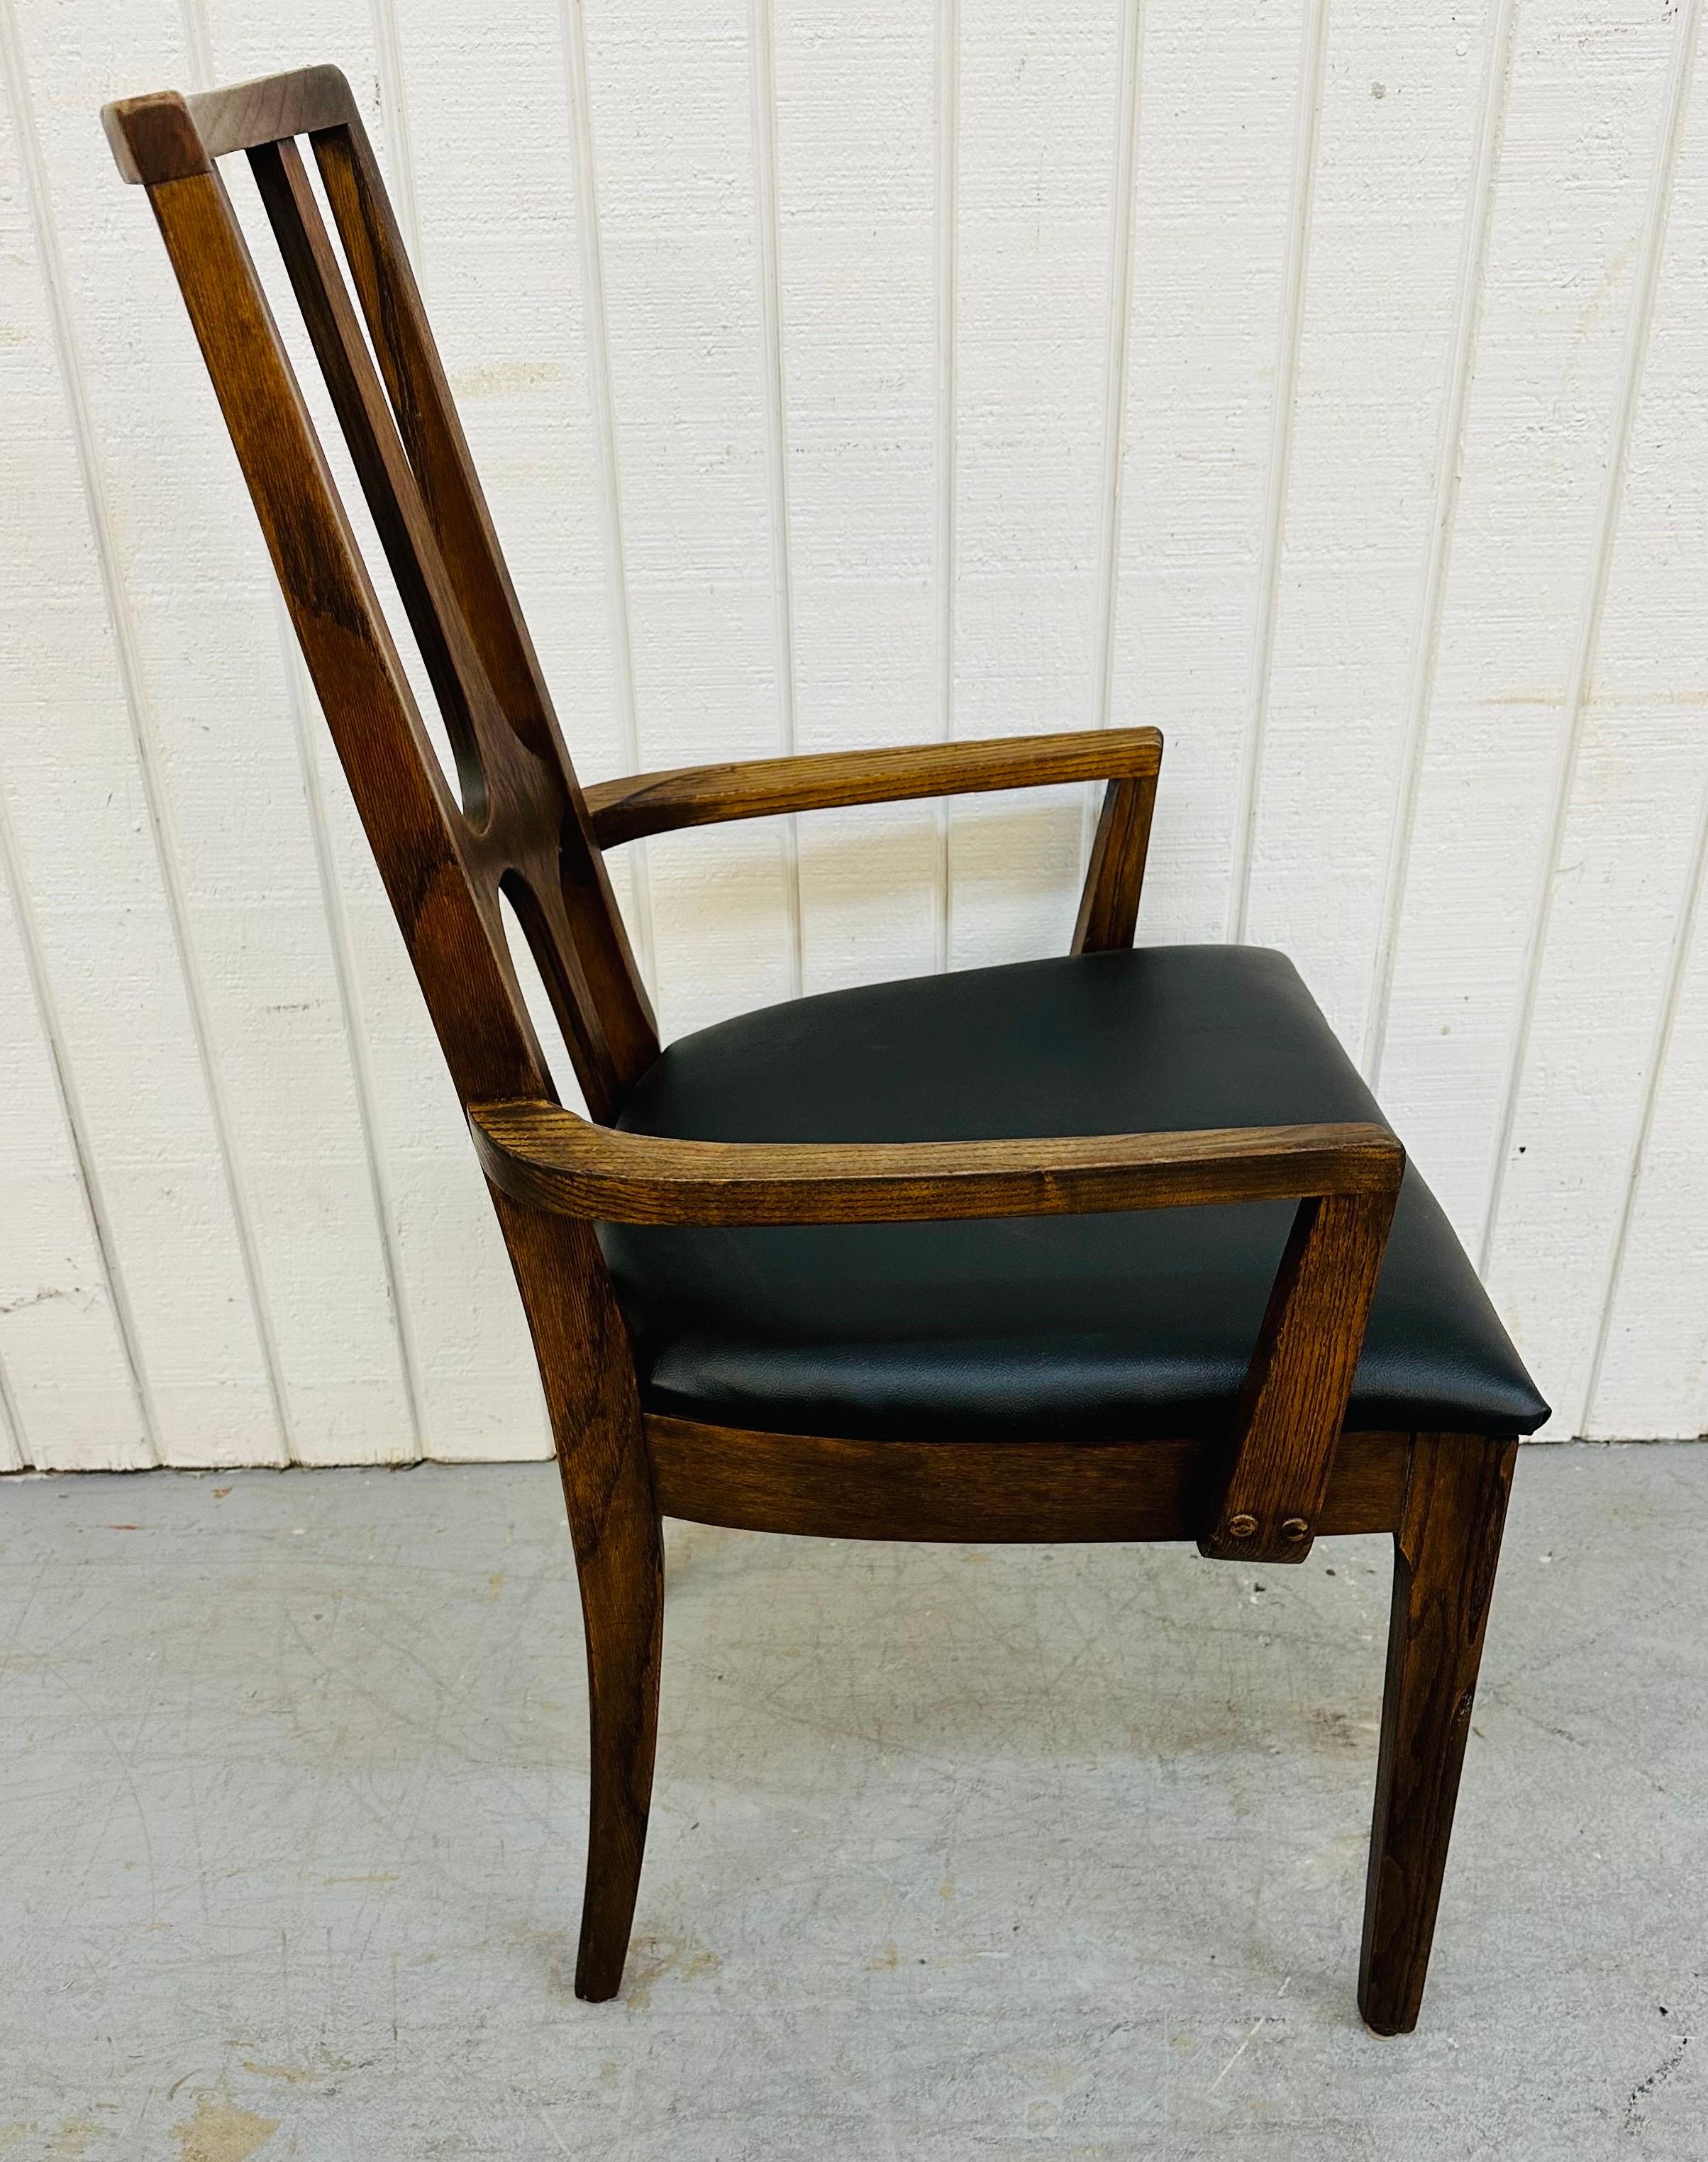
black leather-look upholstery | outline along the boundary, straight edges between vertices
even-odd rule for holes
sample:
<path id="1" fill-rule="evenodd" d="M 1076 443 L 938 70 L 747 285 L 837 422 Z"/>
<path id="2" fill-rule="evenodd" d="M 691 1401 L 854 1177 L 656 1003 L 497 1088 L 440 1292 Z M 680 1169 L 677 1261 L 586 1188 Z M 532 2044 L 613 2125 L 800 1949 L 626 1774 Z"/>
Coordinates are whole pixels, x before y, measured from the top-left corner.
<path id="1" fill-rule="evenodd" d="M 849 1437 L 1099 1439 L 1226 1432 L 1295 1204 L 1286 1203 L 978 1222 L 737 1229 L 599 1227 L 635 1340 L 647 1408 L 722 1424 Z M 1381 1117 L 1377 1108 L 1290 962 L 1275 951 L 1215 945 L 1107 953 L 912 979 L 813 997 L 748 1014 L 675 1042 L 638 1084 L 619 1123 L 638 1132 L 727 1141 L 891 1141 L 1111 1133 Z M 1549 1415 L 1435 1199 L 1408 1167 L 1373 1308 L 1348 1422 L 1355 1427 L 1497 1433 L 1532 1430 Z"/>

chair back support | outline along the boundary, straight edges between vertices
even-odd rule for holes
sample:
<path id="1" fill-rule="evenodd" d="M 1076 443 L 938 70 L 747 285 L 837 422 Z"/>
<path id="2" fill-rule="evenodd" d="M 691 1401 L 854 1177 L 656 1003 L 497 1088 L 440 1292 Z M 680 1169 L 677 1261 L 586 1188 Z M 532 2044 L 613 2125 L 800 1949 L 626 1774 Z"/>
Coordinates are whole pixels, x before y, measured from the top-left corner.
<path id="1" fill-rule="evenodd" d="M 509 958 L 500 896 L 509 899 L 541 973 L 592 1115 L 607 1123 L 658 1050 L 657 1031 L 480 487 L 387 194 L 349 86 L 338 69 L 321 66 L 189 98 L 169 92 L 109 106 L 102 117 L 122 173 L 146 187 L 264 530 L 304 655 L 462 1103 L 556 1094 Z M 216 160 L 245 152 L 452 745 L 460 802 L 436 756 Z M 350 274 L 347 283 L 297 142 L 309 142 Z"/>

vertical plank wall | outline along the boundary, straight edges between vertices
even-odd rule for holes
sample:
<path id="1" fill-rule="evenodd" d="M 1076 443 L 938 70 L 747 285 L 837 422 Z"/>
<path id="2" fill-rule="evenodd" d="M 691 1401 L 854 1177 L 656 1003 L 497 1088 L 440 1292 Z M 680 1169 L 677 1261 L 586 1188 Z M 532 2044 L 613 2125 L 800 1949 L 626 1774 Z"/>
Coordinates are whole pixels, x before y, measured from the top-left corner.
<path id="1" fill-rule="evenodd" d="M 104 98 L 334 59 L 351 75 L 381 151 L 501 531 L 582 773 L 841 745 L 1154 721 L 1170 739 L 1142 938 L 1272 941 L 1290 948 L 1457 1222 L 1555 1406 L 1553 1434 L 1696 1435 L 1708 1427 L 1708 939 L 1694 937 L 1708 902 L 1708 117 L 1700 0 L 1238 0 L 1211 11 L 1177 0 L 515 0 L 487 24 L 441 0 L 0 0 L 0 1470 L 538 1455 L 546 1437 L 512 1287 L 449 1090 L 313 703 L 144 200 L 118 184 L 95 118 Z M 619 889 L 668 1034 L 805 990 L 1062 949 L 1087 841 L 1086 792 L 845 813 L 654 841 L 619 859 Z"/>

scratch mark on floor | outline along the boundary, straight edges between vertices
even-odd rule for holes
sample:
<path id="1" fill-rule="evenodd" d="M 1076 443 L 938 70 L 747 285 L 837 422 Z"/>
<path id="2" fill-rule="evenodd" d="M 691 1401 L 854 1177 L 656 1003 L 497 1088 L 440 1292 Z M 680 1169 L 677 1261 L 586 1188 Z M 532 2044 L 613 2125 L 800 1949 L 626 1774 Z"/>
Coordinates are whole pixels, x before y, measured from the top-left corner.
<path id="1" fill-rule="evenodd" d="M 566 2156 L 572 2156 L 572 2150 L 565 2143 L 561 2134 L 544 2109 L 536 2106 L 536 2113 L 542 2126 L 551 2138 L 558 2151 Z"/>
<path id="2" fill-rule="evenodd" d="M 287 2084 L 309 2084 L 316 2082 L 329 2075 L 314 2068 L 264 2062 L 245 2059 L 241 2060 L 244 2070 L 254 2076 Z"/>
<path id="3" fill-rule="evenodd" d="M 1267 2015 L 1262 2015 L 1256 2021 L 1244 2039 L 1210 2084 L 1207 2092 L 1214 2092 L 1266 2023 Z"/>

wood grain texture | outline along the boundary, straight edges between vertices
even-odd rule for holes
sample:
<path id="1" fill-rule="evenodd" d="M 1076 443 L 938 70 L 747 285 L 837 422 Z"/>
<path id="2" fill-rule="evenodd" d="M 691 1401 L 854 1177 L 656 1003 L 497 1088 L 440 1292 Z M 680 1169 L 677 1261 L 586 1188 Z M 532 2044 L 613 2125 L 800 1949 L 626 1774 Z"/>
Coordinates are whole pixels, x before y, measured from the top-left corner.
<path id="1" fill-rule="evenodd" d="M 149 182 L 149 196 L 326 716 L 460 1095 L 480 1094 L 482 1076 L 514 1076 L 536 1094 L 551 1086 L 517 984 L 500 918 L 499 889 L 516 909 L 594 1106 L 609 1108 L 650 1027 L 597 851 L 491 534 L 415 290 L 358 120 L 316 145 L 386 385 L 375 378 L 295 148 L 256 145 L 251 159 L 322 368 L 459 752 L 465 802 L 455 803 L 435 758 L 221 180 L 209 169 Z M 494 1195 L 535 1343 L 560 1459 L 586 1617 L 593 1746 L 588 1872 L 576 1987 L 591 1998 L 613 1995 L 621 1977 L 644 1845 L 652 1767 L 662 1592 L 661 1558 L 629 1340 L 590 1226 L 517 1209 Z M 133 107 L 114 117 L 145 172 L 160 115 L 145 101 L 140 138 L 128 136 Z"/>
<path id="2" fill-rule="evenodd" d="M 1195 1539 L 1225 1462 L 1221 1444 L 1188 1439 L 1131 1443 L 888 1440 L 873 1442 L 719 1428 L 659 1414 L 646 1415 L 645 1428 L 658 1507 L 666 1517 L 812 1537 L 1011 1543 Z M 1350 1433 L 1341 1436 L 1317 1529 L 1324 1535 L 1387 1530 L 1397 1522 L 1411 1449 L 1407 1435 Z"/>
<path id="3" fill-rule="evenodd" d="M 550 1104 L 473 1105 L 470 1123 L 487 1176 L 519 1204 L 615 1221 L 717 1224 L 906 1221 L 1188 1205 L 1304 1194 L 1253 1355 L 1220 1486 L 1200 1529 L 1200 1551 L 1216 1558 L 1298 1563 L 1308 1554 L 1320 1517 L 1405 1160 L 1397 1142 L 1381 1127 L 1264 1129 L 1089 1139 L 859 1146 L 724 1144 L 606 1131 Z"/>
<path id="4" fill-rule="evenodd" d="M 295 52 L 340 63 L 353 86 L 405 232 L 419 279 L 433 300 L 433 331 L 550 685 L 572 699 L 577 759 L 602 775 L 624 765 L 614 708 L 608 615 L 579 311 L 574 167 L 565 157 L 561 26 L 555 10 L 505 15 L 473 41 L 456 18 L 408 8 L 391 11 L 404 65 L 381 65 L 379 10 L 303 0 L 291 19 Z M 311 688 L 291 689 L 321 797 L 329 866 L 344 905 L 347 968 L 366 1055 L 374 1152 L 383 1169 L 403 1298 L 418 1356 L 423 1453 L 462 1460 L 551 1456 L 552 1444 L 530 1345 L 501 1235 L 417 987 L 399 964 L 396 922 Z M 300 323 L 299 309 L 253 191 L 247 159 L 221 160 L 265 285 L 426 722 L 447 771 L 453 765 L 429 682 Z M 280 57 L 278 21 L 254 0 L 218 0 L 209 81 L 259 73 Z M 210 535 L 211 548 L 272 578 L 239 483 L 230 490 L 235 530 Z M 577 1085 L 543 985 L 530 1010 L 559 1091 L 578 1101 Z M 189 401 L 181 434 L 199 440 L 206 416 L 199 398 Z M 385 1350 L 364 1321 L 370 1373 Z M 298 1034 L 315 1035 L 313 1015 L 286 1017 Z M 494 128 L 490 114 L 501 100 L 508 122 Z"/>
<path id="5" fill-rule="evenodd" d="M 401 436 L 442 556 L 449 588 L 447 636 L 464 624 L 504 723 L 484 731 L 473 714 L 482 764 L 490 786 L 501 776 L 511 803 L 485 822 L 479 843 L 488 857 L 528 880 L 531 906 L 552 920 L 551 939 L 529 933 L 591 1107 L 600 1110 L 629 1086 L 657 1053 L 657 1031 L 602 859 L 590 833 L 586 807 L 488 513 L 418 290 L 366 133 L 358 123 L 316 137 L 316 155 Z"/>
<path id="6" fill-rule="evenodd" d="M 1361 1124 L 893 1146 L 732 1145 L 630 1134 L 613 1123 L 658 1042 L 603 864 L 600 834 L 570 766 L 379 173 L 354 110 L 311 137 L 355 295 L 353 301 L 295 142 L 255 138 L 269 112 L 283 125 L 320 108 L 287 83 L 248 90 L 238 119 L 206 109 L 242 141 L 452 747 L 459 797 L 440 765 L 222 183 L 184 101 L 167 96 L 111 109 L 115 140 L 142 175 L 304 652 L 486 1173 L 533 1340 L 561 1472 L 585 1619 L 593 1742 L 588 1859 L 576 1989 L 597 2000 L 619 1988 L 644 1854 L 655 1753 L 664 1588 L 655 1453 L 671 1500 L 713 1519 L 906 1538 L 1198 1535 L 1204 1552 L 1241 1559 L 1298 1559 L 1319 1528 L 1390 1523 L 1400 1501 L 1408 1616 L 1426 1614 L 1442 1564 L 1430 1497 L 1438 1487 L 1462 1519 L 1465 1471 L 1494 1461 L 1486 1444 L 1447 1464 L 1453 1438 L 1340 1434 L 1405 1155 L 1385 1126 Z M 1245 1202 L 1299 1199 L 1229 1443 L 1005 1446 L 844 1444 L 644 1420 L 634 1349 L 594 1233 L 594 1220 L 726 1224 L 904 1221 Z M 1036 786 L 1082 765 L 1115 781 L 1089 872 L 1076 945 L 1131 938 L 1161 745 L 1153 731 L 1104 731 L 1077 739 L 891 751 L 656 776 L 609 798 L 633 836 L 686 822 L 962 786 Z M 1410 1623 L 1391 1689 L 1365 1994 L 1375 2024 L 1420 1988 L 1458 1765 L 1417 1659 Z M 517 969 L 524 950 L 566 1041 L 593 1120 L 559 1105 Z M 774 200 L 765 255 L 770 369 L 781 370 Z M 772 128 L 769 9 L 753 15 L 764 128 Z M 7 1460 L 21 1453 L 10 1381 L 3 1401 Z M 780 379 L 772 382 L 771 451 L 781 457 Z M 1423 1752 L 1435 1768 L 1424 1792 L 1406 1768 Z M 786 488 L 773 470 L 773 512 L 786 519 Z M 786 582 L 775 594 L 786 650 Z M 774 195 L 773 144 L 760 162 Z"/>
<path id="7" fill-rule="evenodd" d="M 534 1208 L 610 1221 L 716 1225 L 904 1221 L 1085 1213 L 1329 1194 L 1386 1198 L 1392 1204 L 1404 1155 L 1387 1130 L 1371 1124 L 1214 1130 L 1166 1134 L 898 1144 L 730 1143 L 684 1140 L 602 1128 L 550 1103 L 503 1102 L 470 1106 L 470 1126 L 487 1176 L 514 1200 Z M 1337 1267 L 1347 1255 L 1324 1242 L 1321 1265 Z M 1327 1324 L 1313 1297 L 1308 1329 Z M 1290 1339 L 1274 1355 L 1283 1365 L 1297 1349 Z"/>
<path id="8" fill-rule="evenodd" d="M 171 92 L 121 102 L 104 109 L 103 122 L 121 175 L 130 183 L 154 183 L 207 170 L 213 159 L 264 144 L 350 123 L 359 117 L 347 80 L 336 65 L 317 65 L 285 75 L 275 75 L 194 95 L 181 102 Z"/>
<path id="9" fill-rule="evenodd" d="M 462 820 L 445 789 L 330 480 L 217 175 L 166 181 L 149 193 L 258 509 L 311 673 L 365 821 L 417 966 L 442 987 L 443 1001 L 435 1017 L 447 1055 L 466 1084 L 484 1070 L 539 1077 L 539 1064 L 523 1031 L 493 1029 L 492 1016 L 511 1012 L 504 968 L 465 866 Z"/>
<path id="10" fill-rule="evenodd" d="M 594 833 L 602 848 L 671 829 L 809 810 L 942 796 L 1033 787 L 1123 774 L 1157 775 L 1162 746 L 1160 732 L 1148 728 L 889 747 L 647 773 L 595 786 L 586 794 Z"/>
<path id="11" fill-rule="evenodd" d="M 1693 1436 L 1708 1424 L 1690 1110 L 1703 1087 L 1691 870 L 1702 554 L 1689 502 L 1703 217 L 1700 82 L 1669 193 L 1656 153 L 1693 8 L 1517 8 L 1508 93 L 1499 8 L 1332 0 L 1328 28 L 1251 921 L 1305 964 L 1314 991 L 1355 1044 L 1390 796 L 1387 760 L 1417 717 L 1419 782 L 1403 890 L 1393 910 L 1392 1052 L 1379 1089 L 1462 1231 L 1475 1244 L 1526 974 L 1535 977 L 1492 1256 L 1496 1300 L 1560 1407 L 1558 1426 Z M 426 1068 L 428 1037 L 392 980 L 390 916 L 337 791 L 326 805 L 371 1051 L 370 1115 L 338 1028 L 323 901 L 273 661 L 274 622 L 225 462 L 201 426 L 187 342 L 135 334 L 162 267 L 133 256 L 123 220 L 141 218 L 90 155 L 89 112 L 138 83 L 256 74 L 279 52 L 277 18 L 243 0 L 179 16 L 71 0 L 62 18 L 29 1 L 8 10 L 5 301 L 8 770 L 21 846 L 146 1364 L 158 1379 L 164 1449 L 180 1462 L 278 1454 L 262 1352 L 162 899 L 119 675 L 133 672 L 170 816 L 171 851 L 300 1459 L 408 1453 L 384 1253 L 362 1193 L 371 1156 L 400 1222 L 398 1272 L 423 1345 L 421 1423 L 430 1450 L 488 1454 L 544 1444 L 531 1380 L 516 1381 L 521 1329 L 453 1100 Z M 942 396 L 958 529 L 939 593 L 934 576 L 938 104 L 929 12 L 884 0 L 853 17 L 822 0 L 774 9 L 776 261 L 797 734 L 802 749 L 875 745 L 937 727 L 937 625 L 958 626 L 945 692 L 958 726 L 1075 728 L 1099 718 L 1081 650 L 1111 632 L 1110 710 L 1170 728 L 1171 787 L 1162 796 L 1141 936 L 1220 936 L 1249 675 L 1294 139 L 1301 0 L 1238 0 L 1210 20 L 1179 0 L 1145 0 L 1123 411 L 1112 429 L 1124 50 L 1131 9 L 1046 22 L 967 9 L 959 43 L 955 352 Z M 750 9 L 742 0 L 625 15 L 607 1 L 509 13 L 478 39 L 432 11 L 302 0 L 291 39 L 302 55 L 337 60 L 395 184 L 436 328 L 557 700 L 588 776 L 765 755 L 779 748 Z M 783 850 L 775 828 L 661 838 L 614 869 L 645 960 L 646 881 L 664 898 L 657 939 L 671 1028 L 790 990 Z M 810 989 L 935 965 L 935 812 L 833 810 L 802 826 L 803 972 Z M 1070 810 L 1000 799 L 954 808 L 958 964 L 1057 946 L 1079 888 Z M 1526 969 L 1570 713 L 1580 739 L 1538 969 Z M 1610 546 L 1597 546 L 1616 412 L 1636 385 L 1628 472 Z M 1667 231 L 1646 352 L 1637 353 L 1645 255 L 1660 210 Z M 1590 573 L 1610 556 L 1597 660 L 1584 674 Z M 123 888 L 97 901 L 78 876 L 79 833 Z M 98 1435 L 79 1427 L 70 1460 L 100 1462 Z M 567 25 L 586 25 L 583 64 L 566 66 Z"/>
<path id="12" fill-rule="evenodd" d="M 496 693 L 478 656 L 429 520 L 421 491 L 355 315 L 297 144 L 290 139 L 259 144 L 250 151 L 251 167 L 408 617 L 450 737 L 466 813 L 480 823 L 488 812 L 480 734 L 504 725 Z"/>
<path id="13" fill-rule="evenodd" d="M 423 1435 L 428 1452 L 467 1455 L 528 1454 L 549 1445 L 535 1379 L 482 1180 L 465 1157 L 447 1161 L 440 1133 L 447 1110 L 455 1118 L 455 1097 L 422 1062 L 436 1058 L 412 992 L 397 996 L 396 930 L 372 868 L 355 886 L 363 941 L 371 957 L 366 1004 L 382 1098 L 391 1131 L 394 1192 L 426 1352 Z M 287 1176 L 328 1244 L 316 1263 L 326 1287 L 310 1304 L 289 1278 L 275 1282 L 280 1320 L 302 1329 L 324 1308 L 337 1319 L 319 1327 L 318 1355 L 300 1352 L 298 1369 L 315 1389 L 341 1374 L 346 1335 L 358 1346 L 349 1356 L 367 1391 L 368 1403 L 358 1412 L 343 1392 L 338 1427 L 316 1437 L 319 1458 L 397 1453 L 372 1377 L 384 1367 L 373 1342 L 375 1324 L 387 1325 L 384 1272 L 363 1276 L 358 1241 L 331 1230 L 336 1218 L 321 1189 L 345 1171 L 339 1137 L 357 1135 L 347 1122 L 331 1117 Z M 310 1113 L 320 1106 L 297 1078 L 300 1054 L 314 1039 L 287 1004 L 280 1026 L 295 1049 L 288 1068 L 275 1060 L 267 1074 L 269 1137 L 285 1138 L 300 1099 Z M 222 540 L 212 552 L 229 594 L 233 565 L 254 562 L 252 520 L 237 540 Z M 232 821 L 252 880 L 282 882 L 240 817 Z M 342 784 L 332 793 L 334 820 L 349 825 Z M 232 744 L 231 755 L 250 767 L 258 763 L 256 745 Z M 192 437 L 206 438 L 206 410 L 199 391 L 185 405 L 203 416 Z M 248 816 L 248 796 L 227 786 L 233 810 Z M 215 731 L 212 760 L 217 761 L 230 728 Z M 407 1416 L 400 1416 L 404 1453 L 409 1453 Z M 489 1273 L 494 1256 L 504 1273 L 494 1284 Z M 376 902 L 386 910 L 384 927 L 374 921 Z M 341 1272 L 353 1263 L 354 1287 Z M 270 834 L 272 814 L 256 830 Z"/>
<path id="14" fill-rule="evenodd" d="M 1335 1442 L 1350 1397 L 1404 1165 L 1396 1144 L 1386 1182 L 1373 1192 L 1340 1193 L 1302 1202 L 1281 1261 L 1244 1386 L 1225 1487 L 1201 1543 L 1201 1551 L 1218 1557 L 1297 1562 L 1308 1552 L 1330 1474 Z"/>
<path id="15" fill-rule="evenodd" d="M 585 1627 L 591 1726 L 589 1848 L 575 1982 L 577 1995 L 593 2002 L 612 1998 L 620 1985 L 645 1844 L 655 1757 L 664 1603 L 662 1543 L 625 1324 L 612 1295 L 590 1226 L 519 1209 L 499 1193 L 494 1196 L 526 1310 L 546 1391 L 575 1553 Z"/>
<path id="16" fill-rule="evenodd" d="M 1157 790 L 1155 774 L 1136 779 L 1110 781 L 1094 833 L 1080 906 L 1070 949 L 1074 953 L 1121 948 L 1132 944 L 1141 898 Z"/>
<path id="17" fill-rule="evenodd" d="M 1517 1449 L 1516 1440 L 1425 1434 L 1416 1436 L 1395 1548 L 1394 1587 L 1359 1990 L 1359 2005 L 1367 2023 L 1379 2034 L 1409 2033 L 1417 2024 L 1426 1977 Z"/>

